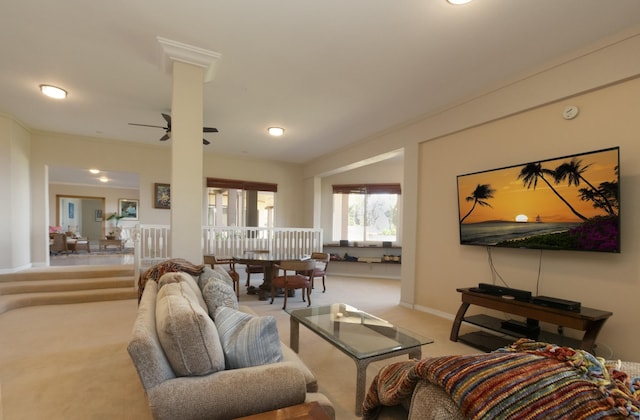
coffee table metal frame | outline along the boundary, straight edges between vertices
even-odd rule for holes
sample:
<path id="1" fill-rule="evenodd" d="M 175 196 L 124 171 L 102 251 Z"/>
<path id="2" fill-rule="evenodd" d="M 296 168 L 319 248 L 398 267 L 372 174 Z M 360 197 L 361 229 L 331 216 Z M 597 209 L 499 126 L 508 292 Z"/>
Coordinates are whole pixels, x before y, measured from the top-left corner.
<path id="1" fill-rule="evenodd" d="M 299 327 L 301 323 L 355 361 L 357 371 L 355 401 L 355 412 L 357 416 L 362 416 L 362 405 L 365 397 L 366 377 L 366 371 L 369 364 L 373 362 L 401 355 L 408 354 L 409 359 L 420 359 L 422 355 L 421 345 L 432 344 L 433 340 L 394 326 L 386 321 L 345 304 L 335 304 L 326 306 L 290 310 L 290 346 L 297 354 L 299 350 Z M 382 329 L 399 336 L 403 342 L 392 348 L 387 347 L 365 353 L 360 354 L 334 334 L 331 334 L 308 318 L 316 314 L 332 315 L 335 319 L 333 325 L 339 329 L 340 319 L 346 314 L 350 315 L 355 314 L 360 315 L 363 324 L 356 324 L 373 331 Z M 390 336 L 377 331 L 379 335 L 391 338 Z"/>

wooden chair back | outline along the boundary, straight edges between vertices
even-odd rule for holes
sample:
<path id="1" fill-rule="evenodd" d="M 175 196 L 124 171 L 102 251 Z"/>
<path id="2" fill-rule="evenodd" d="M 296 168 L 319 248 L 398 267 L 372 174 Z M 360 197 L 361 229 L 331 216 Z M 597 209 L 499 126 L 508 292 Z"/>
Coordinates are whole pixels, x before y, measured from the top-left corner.
<path id="1" fill-rule="evenodd" d="M 313 282 L 316 277 L 322 278 L 323 294 L 326 290 L 325 280 L 330 258 L 330 254 L 321 252 L 313 252 L 310 258 L 316 262 L 314 269 L 312 281 L 312 289 L 313 287 Z"/>
<path id="2" fill-rule="evenodd" d="M 284 290 L 284 300 L 283 309 L 286 309 L 287 299 L 290 290 L 303 289 L 302 294 L 303 301 L 305 301 L 305 295 L 304 290 L 306 290 L 308 305 L 309 307 L 311 303 L 311 299 L 310 295 L 312 286 L 313 272 L 316 263 L 315 260 L 310 259 L 301 261 L 296 260 L 288 261 L 284 261 L 274 266 L 278 274 L 282 269 L 283 273 L 272 279 L 271 286 L 271 305 L 274 300 L 276 289 L 280 288 Z"/>

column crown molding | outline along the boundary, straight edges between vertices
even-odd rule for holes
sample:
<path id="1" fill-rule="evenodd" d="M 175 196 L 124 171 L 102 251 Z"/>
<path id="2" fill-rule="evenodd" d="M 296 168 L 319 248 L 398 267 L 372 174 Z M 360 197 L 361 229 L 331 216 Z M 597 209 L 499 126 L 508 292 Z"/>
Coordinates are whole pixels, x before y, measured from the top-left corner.
<path id="1" fill-rule="evenodd" d="M 176 61 L 200 67 L 205 69 L 204 76 L 204 82 L 209 82 L 214 79 L 215 65 L 221 54 L 216 52 L 207 50 L 172 40 L 161 37 L 156 37 L 160 47 L 160 66 L 162 70 L 168 73 L 172 73 L 173 66 L 173 62 Z"/>

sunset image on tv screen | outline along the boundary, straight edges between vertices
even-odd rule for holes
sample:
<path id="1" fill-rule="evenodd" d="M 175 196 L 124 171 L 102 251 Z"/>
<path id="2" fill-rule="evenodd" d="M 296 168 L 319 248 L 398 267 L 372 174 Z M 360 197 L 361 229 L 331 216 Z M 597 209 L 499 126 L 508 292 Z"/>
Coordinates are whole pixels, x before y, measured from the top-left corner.
<path id="1" fill-rule="evenodd" d="M 463 175 L 457 176 L 460 234 L 460 243 L 465 244 L 523 248 L 583 250 L 588 251 L 619 252 L 619 147 L 608 149 Z"/>

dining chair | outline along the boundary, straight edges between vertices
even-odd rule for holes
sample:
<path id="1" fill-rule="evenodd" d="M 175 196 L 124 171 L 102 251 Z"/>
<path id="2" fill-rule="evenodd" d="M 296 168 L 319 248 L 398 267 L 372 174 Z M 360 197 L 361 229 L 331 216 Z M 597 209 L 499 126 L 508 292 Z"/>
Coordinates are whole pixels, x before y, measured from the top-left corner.
<path id="1" fill-rule="evenodd" d="M 265 270 L 263 265 L 256 264 L 250 265 L 252 264 L 247 264 L 245 267 L 245 272 L 247 273 L 246 286 L 247 287 L 251 286 L 250 285 L 251 274 L 265 273 L 264 272 Z M 250 250 L 246 252 L 259 253 L 269 253 L 269 250 Z"/>
<path id="2" fill-rule="evenodd" d="M 316 262 L 311 259 L 301 261 L 284 261 L 274 266 L 278 275 L 283 270 L 283 275 L 279 275 L 273 278 L 271 282 L 271 298 L 270 305 L 274 301 L 276 289 L 279 288 L 284 289 L 284 297 L 283 310 L 286 309 L 287 299 L 289 290 L 302 289 L 306 289 L 306 297 L 308 302 L 307 306 L 311 306 L 311 296 L 312 278 L 313 272 Z M 304 290 L 301 291 L 303 303 L 305 300 L 305 295 Z"/>
<path id="3" fill-rule="evenodd" d="M 314 279 L 318 277 L 322 277 L 323 292 L 324 294 L 326 290 L 325 281 L 326 273 L 330 259 L 330 253 L 313 252 L 310 258 L 315 261 L 315 266 L 313 271 L 312 282 L 312 289 L 314 286 Z"/>
<path id="4" fill-rule="evenodd" d="M 204 264 L 209 264 L 213 269 L 217 265 L 225 265 L 227 266 L 226 270 L 230 276 L 233 282 L 233 287 L 236 294 L 237 299 L 239 300 L 239 275 L 235 269 L 235 260 L 231 257 L 217 257 L 212 254 L 204 255 L 203 260 Z"/>

